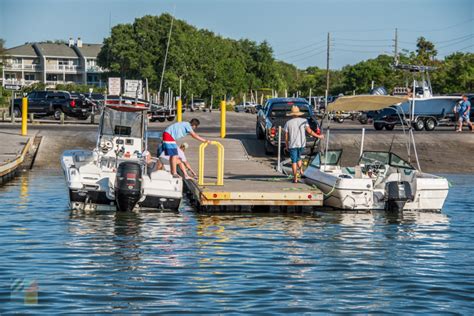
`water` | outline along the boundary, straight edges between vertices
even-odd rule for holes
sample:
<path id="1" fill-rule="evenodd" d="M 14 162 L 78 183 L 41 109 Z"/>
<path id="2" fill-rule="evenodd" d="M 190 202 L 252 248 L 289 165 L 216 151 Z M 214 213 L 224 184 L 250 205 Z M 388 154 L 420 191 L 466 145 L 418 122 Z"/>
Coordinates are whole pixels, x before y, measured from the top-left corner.
<path id="1" fill-rule="evenodd" d="M 315 215 L 287 214 L 197 214 L 185 205 L 180 213 L 102 214 L 79 214 L 67 210 L 67 193 L 62 174 L 31 173 L 16 179 L 0 189 L 0 314 L 13 312 L 47 314 L 60 312 L 115 313 L 144 312 L 167 313 L 312 313 L 344 312 L 349 313 L 449 313 L 474 314 L 473 244 L 474 240 L 474 176 L 448 176 L 453 184 L 443 213 L 412 213 L 401 216 L 384 214 L 337 214 L 319 213 Z"/>

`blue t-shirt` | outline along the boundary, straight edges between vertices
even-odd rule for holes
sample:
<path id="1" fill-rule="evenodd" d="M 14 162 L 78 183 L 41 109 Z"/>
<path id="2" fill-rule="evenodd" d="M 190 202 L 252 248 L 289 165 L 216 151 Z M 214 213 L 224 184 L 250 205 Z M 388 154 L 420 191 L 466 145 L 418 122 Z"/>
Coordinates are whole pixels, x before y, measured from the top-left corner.
<path id="1" fill-rule="evenodd" d="M 464 115 L 464 114 L 466 111 L 470 106 L 471 105 L 469 101 L 464 101 L 462 102 L 461 102 L 460 106 L 459 115 L 465 116 Z M 468 111 L 467 115 L 468 117 L 470 113 Z"/>
<path id="2" fill-rule="evenodd" d="M 178 140 L 183 137 L 187 136 L 189 133 L 193 131 L 193 130 L 189 122 L 177 122 L 167 127 L 167 128 L 163 131 L 168 133 L 175 139 L 173 140 Z"/>

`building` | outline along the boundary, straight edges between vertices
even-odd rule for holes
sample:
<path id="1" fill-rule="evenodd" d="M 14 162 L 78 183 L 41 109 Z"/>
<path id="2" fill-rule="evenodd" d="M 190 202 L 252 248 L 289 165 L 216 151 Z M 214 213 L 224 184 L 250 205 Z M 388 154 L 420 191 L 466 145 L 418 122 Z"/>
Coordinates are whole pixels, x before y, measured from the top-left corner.
<path id="1" fill-rule="evenodd" d="M 38 82 L 42 82 L 49 86 L 53 87 L 58 84 L 65 84 L 69 83 L 101 86 L 106 85 L 101 75 L 105 70 L 97 66 L 97 57 L 103 44 L 89 44 L 83 43 L 79 37 L 76 42 L 70 38 L 68 43 L 29 43 L 15 47 L 6 50 L 5 54 L 6 56 L 2 76 L 2 85 L 9 84 L 29 85 Z"/>

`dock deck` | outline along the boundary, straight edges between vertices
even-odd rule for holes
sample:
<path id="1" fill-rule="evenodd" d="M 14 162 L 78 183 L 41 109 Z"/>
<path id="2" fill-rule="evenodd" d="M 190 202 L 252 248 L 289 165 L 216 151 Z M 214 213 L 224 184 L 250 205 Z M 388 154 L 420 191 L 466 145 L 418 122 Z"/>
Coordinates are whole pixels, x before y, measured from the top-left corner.
<path id="1" fill-rule="evenodd" d="M 320 190 L 302 183 L 292 183 L 290 179 L 282 175 L 268 165 L 261 162 L 249 156 L 240 140 L 234 139 L 215 139 L 225 147 L 224 161 L 224 186 L 204 185 L 198 185 L 197 180 L 185 180 L 185 185 L 198 206 L 301 206 L 322 206 L 323 195 Z M 216 182 L 217 164 L 217 149 L 210 145 L 206 148 L 205 161 L 205 183 Z M 199 149 L 200 142 L 186 139 L 191 146 L 186 152 L 186 156 L 194 170 L 198 173 Z"/>

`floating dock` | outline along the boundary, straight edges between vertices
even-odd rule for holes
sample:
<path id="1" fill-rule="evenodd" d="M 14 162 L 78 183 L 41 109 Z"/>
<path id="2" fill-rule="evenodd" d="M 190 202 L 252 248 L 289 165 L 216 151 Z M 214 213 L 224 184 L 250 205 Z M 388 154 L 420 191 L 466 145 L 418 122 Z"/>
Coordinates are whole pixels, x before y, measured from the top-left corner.
<path id="1" fill-rule="evenodd" d="M 320 190 L 302 183 L 295 184 L 287 177 L 283 176 L 270 166 L 253 158 L 249 157 L 241 141 L 236 139 L 217 139 L 224 149 L 223 185 L 208 185 L 217 181 L 219 158 L 216 147 L 211 145 L 207 146 L 203 163 L 204 169 L 204 184 L 200 185 L 198 180 L 184 180 L 186 187 L 194 204 L 203 209 L 211 209 L 217 207 L 225 208 L 229 206 L 275 206 L 286 207 L 290 206 L 299 207 L 305 207 L 321 206 L 323 202 L 323 195 Z M 191 145 L 186 152 L 186 156 L 194 170 L 198 173 L 199 161 L 199 143 L 195 141 L 188 141 Z"/>

